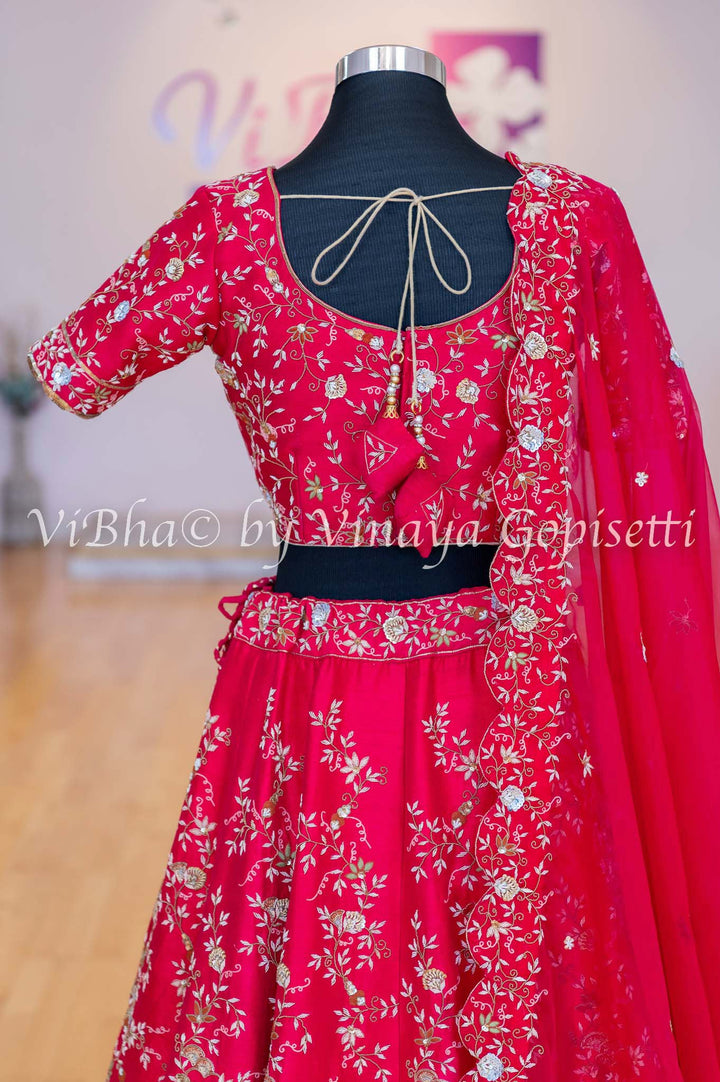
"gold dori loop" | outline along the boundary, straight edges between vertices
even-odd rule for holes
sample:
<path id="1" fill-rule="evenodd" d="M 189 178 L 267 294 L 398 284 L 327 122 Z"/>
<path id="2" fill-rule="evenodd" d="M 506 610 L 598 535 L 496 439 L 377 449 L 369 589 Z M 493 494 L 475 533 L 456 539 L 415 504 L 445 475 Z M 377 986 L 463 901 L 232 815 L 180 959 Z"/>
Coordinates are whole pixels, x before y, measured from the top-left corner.
<path id="1" fill-rule="evenodd" d="M 406 400 L 403 394 L 404 376 L 404 359 L 403 320 L 406 301 L 409 297 L 409 328 L 411 375 L 412 430 L 421 446 L 427 442 L 423 432 L 424 419 L 418 393 L 417 347 L 415 317 L 414 260 L 421 224 L 431 265 L 442 286 L 455 295 L 464 294 L 471 287 L 472 271 L 467 254 L 449 231 L 427 205 L 428 200 L 462 193 L 495 190 L 515 190 L 513 185 L 499 185 L 461 189 L 421 196 L 409 187 L 398 187 L 379 197 L 313 193 L 275 193 L 281 198 L 353 199 L 368 200 L 370 204 L 340 236 L 325 247 L 316 258 L 310 275 L 316 285 L 326 285 L 337 276 L 350 259 L 371 223 L 386 204 L 395 201 L 406 202 L 408 207 L 408 265 L 393 346 L 389 352 L 389 371 L 382 417 L 399 419 L 398 403 L 404 408 Z M 459 254 L 465 265 L 467 282 L 457 289 L 448 283 L 437 266 L 428 227 L 429 218 L 440 229 Z M 324 257 L 355 231 L 359 231 L 347 253 L 331 273 L 322 279 L 317 275 L 318 266 Z M 421 454 L 416 466 L 422 469 L 429 469 L 425 455 Z"/>

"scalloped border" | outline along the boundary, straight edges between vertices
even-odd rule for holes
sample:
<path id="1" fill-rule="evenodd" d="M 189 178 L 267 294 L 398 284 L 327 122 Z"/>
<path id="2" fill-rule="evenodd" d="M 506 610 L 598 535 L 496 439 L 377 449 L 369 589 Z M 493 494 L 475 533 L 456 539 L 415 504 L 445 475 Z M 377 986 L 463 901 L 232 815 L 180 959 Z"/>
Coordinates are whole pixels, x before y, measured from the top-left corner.
<path id="1" fill-rule="evenodd" d="M 574 362 L 571 300 L 579 291 L 573 280 L 578 233 L 577 221 L 566 197 L 588 190 L 587 178 L 563 166 L 521 159 L 511 150 L 504 156 L 523 173 L 523 185 L 509 221 L 522 257 L 511 290 L 511 322 L 520 344 L 509 370 L 506 396 L 508 417 L 516 438 L 508 446 L 492 478 L 493 493 L 505 528 L 489 574 L 499 611 L 507 614 L 493 634 L 485 660 L 485 678 L 501 710 L 483 737 L 479 766 L 499 798 L 478 824 L 474 846 L 485 890 L 469 914 L 466 932 L 467 946 L 483 973 L 455 1018 L 460 1038 L 477 1062 L 462 1082 L 482 1079 L 521 1082 L 544 1052 L 536 1008 L 548 990 L 543 970 L 544 879 L 550 859 L 547 817 L 556 804 L 553 750 L 563 738 L 561 720 L 565 683 L 563 648 L 571 638 L 564 617 L 568 589 L 565 565 L 554 548 L 535 541 L 524 551 L 515 547 L 532 523 L 565 521 L 569 482 L 565 461 L 567 429 L 563 422 L 569 403 L 570 370 Z M 518 437 L 525 424 L 541 427 L 545 439 L 540 448 L 525 448 Z M 537 404 L 520 394 L 523 384 L 541 379 L 546 393 Z M 521 473 L 534 470 L 539 480 L 532 486 L 517 485 Z"/>

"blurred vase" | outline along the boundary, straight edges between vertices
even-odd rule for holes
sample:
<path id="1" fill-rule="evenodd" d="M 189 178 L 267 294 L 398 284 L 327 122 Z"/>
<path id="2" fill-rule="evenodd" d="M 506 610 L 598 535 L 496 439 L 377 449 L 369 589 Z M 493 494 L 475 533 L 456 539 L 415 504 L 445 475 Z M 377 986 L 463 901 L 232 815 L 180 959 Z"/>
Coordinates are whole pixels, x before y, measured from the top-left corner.
<path id="1" fill-rule="evenodd" d="M 26 423 L 21 417 L 12 417 L 10 473 L 2 482 L 3 542 L 8 545 L 24 545 L 40 543 L 41 537 L 37 517 L 29 513 L 35 508 L 40 509 L 41 488 L 40 482 L 28 469 L 26 447 Z"/>

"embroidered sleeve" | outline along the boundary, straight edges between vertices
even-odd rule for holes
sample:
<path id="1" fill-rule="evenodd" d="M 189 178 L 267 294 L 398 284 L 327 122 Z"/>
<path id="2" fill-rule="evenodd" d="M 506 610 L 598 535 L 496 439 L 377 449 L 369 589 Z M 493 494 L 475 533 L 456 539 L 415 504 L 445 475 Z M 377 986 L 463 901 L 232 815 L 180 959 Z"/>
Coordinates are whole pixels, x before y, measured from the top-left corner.
<path id="1" fill-rule="evenodd" d="M 204 184 L 181 206 L 77 308 L 31 347 L 27 356 L 29 366 L 54 402 L 82 417 L 97 417 L 147 377 L 179 363 L 213 341 L 219 327 L 219 304 L 214 261 L 217 236 L 212 206 Z"/>

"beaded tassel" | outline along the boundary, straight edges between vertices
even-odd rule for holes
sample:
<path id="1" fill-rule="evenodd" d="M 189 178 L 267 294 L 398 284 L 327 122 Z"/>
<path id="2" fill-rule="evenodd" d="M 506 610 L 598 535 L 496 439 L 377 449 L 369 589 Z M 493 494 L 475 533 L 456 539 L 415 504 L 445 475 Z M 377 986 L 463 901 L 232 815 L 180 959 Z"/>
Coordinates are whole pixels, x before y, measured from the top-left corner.
<path id="1" fill-rule="evenodd" d="M 385 400 L 384 417 L 390 417 L 399 418 L 399 414 L 397 406 L 397 398 L 401 380 L 401 368 L 400 364 L 392 360 L 394 355 L 398 355 L 402 358 L 402 352 L 394 348 L 390 353 L 391 364 L 390 367 L 390 377 L 386 392 Z"/>
<path id="2" fill-rule="evenodd" d="M 402 361 L 403 355 L 402 350 L 396 347 L 390 351 L 390 376 L 385 395 L 385 404 L 382 416 L 386 418 L 399 418 L 398 403 L 398 395 L 401 384 L 401 364 L 392 358 L 397 357 Z M 426 443 L 422 430 L 423 418 L 419 411 L 421 407 L 420 399 L 414 398 L 412 402 L 412 408 L 415 415 L 412 425 L 416 439 L 421 445 Z M 425 455 L 422 453 L 416 464 L 416 468 L 427 469 L 428 465 Z"/>
<path id="3" fill-rule="evenodd" d="M 417 441 L 422 445 L 426 444 L 426 440 L 422 430 L 423 426 L 423 417 L 420 412 L 421 406 L 419 399 L 414 398 L 412 402 L 412 408 L 415 415 L 413 419 L 412 425 Z M 423 453 L 418 460 L 415 468 L 424 469 L 428 468 L 426 457 Z"/>

